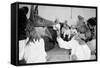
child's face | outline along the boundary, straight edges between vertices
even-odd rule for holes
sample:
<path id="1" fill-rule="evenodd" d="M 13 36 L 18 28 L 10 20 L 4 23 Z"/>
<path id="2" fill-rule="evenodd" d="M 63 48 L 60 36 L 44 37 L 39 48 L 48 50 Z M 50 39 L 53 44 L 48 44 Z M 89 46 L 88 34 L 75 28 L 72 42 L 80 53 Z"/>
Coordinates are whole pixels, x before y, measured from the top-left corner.
<path id="1" fill-rule="evenodd" d="M 82 35 L 80 32 L 79 37 L 82 39 L 86 39 L 85 34 L 82 33 Z"/>
<path id="2" fill-rule="evenodd" d="M 75 38 L 79 43 L 81 45 L 85 44 L 85 41 L 81 40 L 81 36 L 82 38 L 81 34 L 77 34 Z"/>

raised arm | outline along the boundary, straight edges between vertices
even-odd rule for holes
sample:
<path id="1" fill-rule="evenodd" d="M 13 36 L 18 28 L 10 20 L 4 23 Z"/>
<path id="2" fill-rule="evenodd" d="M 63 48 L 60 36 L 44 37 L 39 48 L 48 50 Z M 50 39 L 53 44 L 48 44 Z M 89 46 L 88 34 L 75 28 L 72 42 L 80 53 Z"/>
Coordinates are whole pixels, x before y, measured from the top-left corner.
<path id="1" fill-rule="evenodd" d="M 71 42 L 69 41 L 70 42 L 65 41 L 60 37 L 58 37 L 57 40 L 58 43 L 61 48 L 70 49 L 71 49 L 71 44 L 70 46 Z"/>

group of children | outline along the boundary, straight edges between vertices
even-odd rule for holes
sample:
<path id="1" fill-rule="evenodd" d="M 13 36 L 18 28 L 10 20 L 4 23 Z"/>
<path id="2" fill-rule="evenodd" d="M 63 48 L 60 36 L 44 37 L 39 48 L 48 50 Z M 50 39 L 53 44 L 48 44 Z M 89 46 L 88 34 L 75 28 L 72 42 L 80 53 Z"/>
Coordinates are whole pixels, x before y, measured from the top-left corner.
<path id="1" fill-rule="evenodd" d="M 83 38 L 83 39 L 85 38 L 84 34 L 82 34 L 76 30 L 74 26 L 70 28 L 68 27 L 67 29 L 66 23 L 62 28 L 61 30 L 60 27 L 61 29 L 60 24 L 58 23 L 55 24 L 57 25 L 53 25 L 53 29 L 56 30 L 57 34 L 57 38 L 56 39 L 59 47 L 62 48 L 67 49 L 71 49 L 71 53 L 70 58 L 71 61 L 80 60 L 91 60 L 91 56 L 92 56 L 91 52 L 94 52 L 95 48 L 96 45 L 93 44 L 96 44 L 96 40 L 94 41 L 95 40 L 91 40 L 95 43 L 92 44 L 91 42 L 87 43 L 81 39 Z M 38 31 L 38 29 L 36 29 L 40 27 L 35 27 L 30 30 L 27 30 L 27 38 L 23 40 L 19 40 L 19 60 L 20 60 L 24 59 L 26 63 L 38 63 L 45 62 L 47 61 L 46 56 L 47 58 L 47 54 L 45 50 L 45 43 L 43 38 Z M 67 39 L 68 40 L 64 39 L 67 35 Z M 40 28 L 44 29 L 46 28 L 42 27 Z M 95 58 L 93 57 L 92 57 L 93 59 Z"/>

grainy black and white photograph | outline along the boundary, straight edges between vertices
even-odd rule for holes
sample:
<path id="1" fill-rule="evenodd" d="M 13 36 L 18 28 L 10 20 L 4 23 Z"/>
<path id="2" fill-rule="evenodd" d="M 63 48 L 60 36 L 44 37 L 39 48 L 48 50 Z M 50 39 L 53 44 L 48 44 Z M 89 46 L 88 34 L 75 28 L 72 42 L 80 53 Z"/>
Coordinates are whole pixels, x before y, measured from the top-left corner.
<path id="1" fill-rule="evenodd" d="M 96 60 L 97 53 L 96 50 L 96 31 L 97 24 L 96 9 L 94 8 L 73 7 L 68 6 L 68 7 L 57 6 L 37 5 L 19 4 L 18 11 L 18 33 L 19 59 L 19 63 L 21 64 L 40 63 L 56 62 L 71 61 L 77 61 L 92 60 Z"/>

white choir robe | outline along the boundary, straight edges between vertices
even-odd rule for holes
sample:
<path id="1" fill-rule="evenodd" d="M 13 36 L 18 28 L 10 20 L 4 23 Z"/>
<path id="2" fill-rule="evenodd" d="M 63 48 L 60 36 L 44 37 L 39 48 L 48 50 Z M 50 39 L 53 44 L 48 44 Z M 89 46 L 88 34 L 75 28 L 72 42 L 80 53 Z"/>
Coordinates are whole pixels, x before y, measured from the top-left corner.
<path id="1" fill-rule="evenodd" d="M 57 38 L 58 43 L 61 48 L 69 49 L 73 49 L 71 51 L 71 56 L 74 55 L 78 56 L 77 57 L 76 61 L 77 60 L 89 60 L 91 57 L 91 52 L 87 45 L 86 44 L 82 45 L 79 44 L 77 40 L 71 39 L 73 40 L 66 42 L 68 41 L 65 41 L 61 38 L 59 38 L 61 37 Z"/>
<path id="2" fill-rule="evenodd" d="M 24 58 L 27 64 L 28 63 L 35 63 L 46 62 L 46 57 L 47 55 L 45 51 L 44 41 L 45 40 L 41 39 L 38 41 L 33 42 L 35 43 L 31 42 L 29 42 L 26 46 L 27 40 L 28 39 L 19 41 L 19 60 L 20 60 Z"/>

